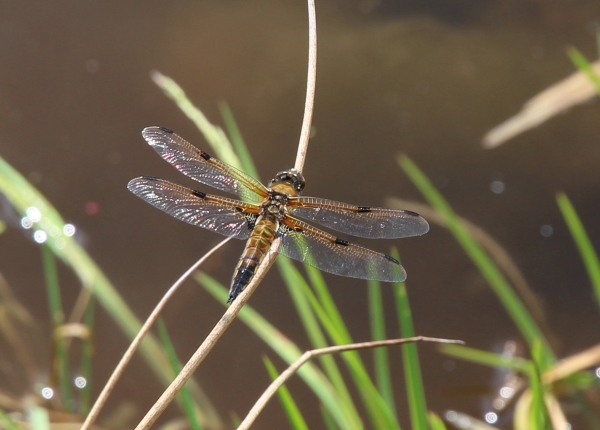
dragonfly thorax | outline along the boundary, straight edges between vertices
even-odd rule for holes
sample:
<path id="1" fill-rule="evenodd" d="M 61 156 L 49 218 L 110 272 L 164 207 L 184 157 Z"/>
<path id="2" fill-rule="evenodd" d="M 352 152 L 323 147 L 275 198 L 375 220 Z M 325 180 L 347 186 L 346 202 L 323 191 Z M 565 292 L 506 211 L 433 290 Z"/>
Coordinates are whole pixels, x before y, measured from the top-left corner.
<path id="1" fill-rule="evenodd" d="M 288 195 L 283 193 L 277 192 L 273 190 L 270 190 L 267 198 L 262 205 L 260 214 L 262 215 L 273 216 L 280 219 L 286 214 L 286 206 L 288 199 Z"/>

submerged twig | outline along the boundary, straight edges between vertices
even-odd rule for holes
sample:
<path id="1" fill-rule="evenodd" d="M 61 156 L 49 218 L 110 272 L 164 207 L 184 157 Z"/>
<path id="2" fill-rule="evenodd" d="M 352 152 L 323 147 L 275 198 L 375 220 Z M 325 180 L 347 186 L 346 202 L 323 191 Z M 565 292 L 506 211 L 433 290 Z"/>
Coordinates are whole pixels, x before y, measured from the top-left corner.
<path id="1" fill-rule="evenodd" d="M 313 358 L 323 355 L 337 353 L 388 346 L 420 341 L 459 344 L 464 344 L 464 341 L 435 338 L 421 336 L 417 336 L 411 338 L 364 342 L 326 347 L 307 351 L 303 354 L 273 381 L 257 401 L 247 415 L 238 428 L 240 430 L 249 428 L 266 405 L 280 387 L 304 364 Z"/>
<path id="2" fill-rule="evenodd" d="M 261 281 L 264 277 L 275 260 L 280 243 L 280 239 L 276 239 L 249 285 L 243 291 L 233 302 L 200 346 L 182 369 L 181 371 L 136 427 L 136 430 L 148 429 L 158 418 L 174 398 L 183 386 L 191 377 L 193 373 L 202 362 L 228 327 L 234 321 L 235 317 L 248 300 Z"/>
<path id="3" fill-rule="evenodd" d="M 315 94 L 316 80 L 317 42 L 316 17 L 315 6 L 314 0 L 308 0 L 309 32 L 309 42 L 307 86 L 304 115 L 296 160 L 294 168 L 300 172 L 303 170 L 310 136 Z"/>
<path id="4" fill-rule="evenodd" d="M 210 250 L 184 273 L 168 290 L 163 296 L 143 325 L 136 336 L 131 343 L 110 377 L 92 408 L 80 430 L 86 430 L 92 425 L 109 396 L 142 340 L 158 317 L 169 300 L 184 281 L 209 257 L 232 238 L 228 237 Z"/>

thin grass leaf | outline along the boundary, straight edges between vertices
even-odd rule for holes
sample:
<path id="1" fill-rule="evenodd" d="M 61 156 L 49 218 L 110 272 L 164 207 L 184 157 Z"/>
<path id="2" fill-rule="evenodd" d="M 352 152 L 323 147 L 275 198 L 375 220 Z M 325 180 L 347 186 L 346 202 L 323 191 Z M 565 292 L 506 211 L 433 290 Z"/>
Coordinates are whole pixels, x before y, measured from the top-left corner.
<path id="1" fill-rule="evenodd" d="M 322 348 L 329 345 L 315 317 L 315 315 L 306 295 L 306 291 L 311 291 L 304 278 L 287 257 L 279 256 L 276 261 L 289 292 L 305 330 L 312 344 L 313 348 Z M 336 361 L 332 355 L 323 355 L 318 358 L 328 378 L 331 382 L 342 403 L 351 415 L 354 422 L 360 422 L 361 420 Z"/>
<path id="2" fill-rule="evenodd" d="M 600 262 L 587 233 L 574 207 L 565 193 L 558 193 L 556 197 L 558 205 L 583 261 L 597 299 L 598 305 L 600 307 Z"/>
<path id="3" fill-rule="evenodd" d="M 161 317 L 157 322 L 157 326 L 159 333 L 159 337 L 161 341 L 169 359 L 170 365 L 174 373 L 177 374 L 181 371 L 182 366 L 178 358 L 175 350 L 171 341 L 165 324 Z M 188 388 L 185 384 L 177 395 L 177 399 L 181 406 L 187 418 L 189 426 L 193 430 L 201 430 L 201 427 L 196 415 L 194 404 Z"/>
<path id="4" fill-rule="evenodd" d="M 41 249 L 43 266 L 50 313 L 55 333 L 58 328 L 65 323 L 61 300 L 61 295 L 56 264 L 52 251 L 45 245 L 41 245 Z M 59 336 L 53 335 L 53 341 L 54 347 L 56 375 L 57 381 L 60 387 L 60 394 L 65 410 L 72 413 L 75 411 L 75 404 L 71 387 L 71 380 L 68 350 L 66 340 L 63 336 Z"/>
<path id="5" fill-rule="evenodd" d="M 282 386 L 277 391 L 284 410 L 293 429 L 300 430 L 308 430 L 308 426 L 305 421 L 300 411 L 286 386 Z M 271 379 L 275 380 L 279 375 L 273 363 L 267 357 L 263 357 L 263 361 Z"/>
<path id="6" fill-rule="evenodd" d="M 600 76 L 595 72 L 593 67 L 580 51 L 575 48 L 569 48 L 567 52 L 571 60 L 576 67 L 589 78 L 596 88 L 596 90 L 600 96 Z"/>
<path id="7" fill-rule="evenodd" d="M 498 354 L 480 350 L 460 345 L 443 344 L 439 346 L 440 352 L 458 358 L 480 364 L 492 367 L 499 367 L 509 369 L 528 374 L 530 370 L 531 363 L 527 360 L 517 357 L 509 357 Z"/>
<path id="8" fill-rule="evenodd" d="M 398 420 L 395 404 L 390 372 L 388 352 L 388 348 L 375 348 L 373 351 L 375 369 L 375 378 L 378 391 L 380 392 L 388 408 Z M 380 283 L 376 281 L 368 281 L 368 291 L 369 313 L 371 324 L 371 335 L 373 340 L 382 340 L 387 339 L 385 325 L 384 310 Z"/>
<path id="9" fill-rule="evenodd" d="M 403 357 L 403 363 L 410 414 L 411 422 L 411 428 L 414 430 L 427 430 L 428 426 L 427 422 L 427 409 L 416 343 L 408 343 L 401 346 Z M 401 337 L 405 338 L 414 337 L 415 333 L 406 288 L 404 283 L 396 283 L 394 287 Z M 396 250 L 393 254 L 394 258 L 398 259 L 398 254 Z"/>
<path id="10" fill-rule="evenodd" d="M 360 356 L 357 352 L 347 352 L 340 354 L 345 361 L 372 423 L 374 428 L 399 429 L 399 424 L 392 411 L 388 409 L 385 401 L 373 383 Z M 353 342 L 348 330 L 328 290 L 321 273 L 316 269 L 310 266 L 305 266 L 307 272 L 318 297 L 314 296 L 310 290 L 303 289 L 316 315 L 329 336 L 336 345 L 348 344 Z"/>
<path id="11" fill-rule="evenodd" d="M 38 430 L 51 430 L 51 425 L 48 410 L 36 404 L 33 401 L 29 401 L 26 407 L 26 411 L 29 424 L 31 429 Z"/>
<path id="12" fill-rule="evenodd" d="M 438 415 L 433 412 L 429 412 L 428 415 L 428 421 L 430 430 L 446 430 L 446 427 L 443 421 Z"/>
<path id="13" fill-rule="evenodd" d="M 180 109 L 196 126 L 200 131 L 218 158 L 238 169 L 242 170 L 242 165 L 229 140 L 221 128 L 212 124 L 201 111 L 189 100 L 184 91 L 174 80 L 169 77 L 164 75 L 157 71 L 150 73 L 153 80 L 163 91 L 167 96 L 173 100 Z"/>
<path id="14" fill-rule="evenodd" d="M 10 417 L 10 416 L 0 409 L 0 428 L 4 429 L 5 430 L 21 430 L 21 429 Z"/>
<path id="15" fill-rule="evenodd" d="M 336 426 L 336 424 L 331 415 L 325 407 L 321 406 L 320 409 L 323 420 L 325 427 L 326 430 L 337 430 L 340 428 Z"/>
<path id="16" fill-rule="evenodd" d="M 93 336 L 91 336 L 83 339 L 81 359 L 81 376 L 85 379 L 86 383 L 85 387 L 81 390 L 80 399 L 80 416 L 87 416 L 90 410 L 91 404 L 92 382 L 92 361 L 94 350 Z M 93 333 L 94 322 L 96 302 L 92 296 L 84 313 L 83 322 L 89 329 Z"/>
<path id="17" fill-rule="evenodd" d="M 47 237 L 45 245 L 49 247 L 55 255 L 71 268 L 80 280 L 82 286 L 91 290 L 101 305 L 118 325 L 128 338 L 133 339 L 141 327 L 141 323 L 118 293 L 114 287 L 95 263 L 73 238 L 64 234 L 63 229 L 65 222 L 57 211 L 38 190 L 4 160 L 0 157 L 0 190 L 21 216 L 25 217 L 32 209 L 42 215 L 34 225 L 33 229 L 45 231 Z M 154 373 L 162 383 L 168 384 L 174 376 L 170 370 L 166 356 L 154 336 L 148 334 L 140 346 L 140 352 Z M 200 402 L 204 420 L 216 427 L 223 425 L 215 409 L 206 396 L 196 384 L 192 382 L 196 399 Z"/>
<path id="18" fill-rule="evenodd" d="M 224 123 L 229 135 L 234 149 L 241 163 L 242 169 L 251 176 L 257 179 L 261 178 L 260 177 L 254 164 L 250 153 L 240 132 L 232 112 L 226 103 L 220 103 L 219 106 Z"/>
<path id="19" fill-rule="evenodd" d="M 7 224 L 4 221 L 0 220 L 0 234 L 4 233 L 5 232 L 7 228 Z"/>
<path id="20" fill-rule="evenodd" d="M 307 384 L 328 410 L 335 421 L 341 429 L 361 429 L 363 424 L 352 420 L 352 415 L 333 388 L 330 382 L 313 363 L 307 363 L 299 369 L 298 374 Z M 244 323 L 287 363 L 292 363 L 299 358 L 302 354 L 298 347 L 270 324 L 247 303 L 238 314 L 239 319 Z M 207 291 L 221 303 L 225 303 L 228 296 L 228 289 L 212 278 L 204 273 L 200 272 L 194 277 Z"/>
<path id="21" fill-rule="evenodd" d="M 549 418 L 544 399 L 545 395 L 538 364 L 542 354 L 539 344 L 534 344 L 532 351 L 533 362 L 531 362 L 529 374 L 529 382 L 532 395 L 530 418 L 531 429 L 534 430 L 538 429 L 543 430 L 549 428 Z"/>
<path id="22" fill-rule="evenodd" d="M 556 362 L 556 357 L 539 328 L 527 310 L 502 273 L 492 260 L 463 226 L 450 206 L 429 180 L 407 156 L 402 156 L 397 160 L 400 166 L 419 190 L 433 207 L 440 212 L 445 219 L 449 229 L 484 277 L 531 348 L 536 341 L 540 341 L 542 349 L 543 363 L 542 371 L 546 369 Z"/>

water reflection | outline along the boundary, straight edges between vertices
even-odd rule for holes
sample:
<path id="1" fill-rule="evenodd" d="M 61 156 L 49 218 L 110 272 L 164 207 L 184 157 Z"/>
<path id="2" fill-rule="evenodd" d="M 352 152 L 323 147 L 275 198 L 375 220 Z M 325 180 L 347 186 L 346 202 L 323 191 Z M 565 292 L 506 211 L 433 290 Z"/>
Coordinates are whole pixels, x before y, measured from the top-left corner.
<path id="1" fill-rule="evenodd" d="M 33 222 L 39 222 L 41 219 L 41 213 L 39 209 L 35 207 L 30 207 L 26 209 L 26 216 Z"/>
<path id="2" fill-rule="evenodd" d="M 45 243 L 47 239 L 47 234 L 45 231 L 41 230 L 36 230 L 33 236 L 34 241 L 40 244 Z"/>
<path id="3" fill-rule="evenodd" d="M 77 388 L 82 389 L 87 385 L 87 379 L 81 376 L 79 376 L 74 379 L 74 383 Z"/>
<path id="4" fill-rule="evenodd" d="M 541 226 L 540 231 L 541 235 L 545 237 L 550 237 L 553 233 L 553 227 L 550 225 L 548 224 Z"/>
<path id="5" fill-rule="evenodd" d="M 63 226 L 63 234 L 68 237 L 70 237 L 74 235 L 76 231 L 76 229 L 74 225 L 68 223 Z"/>
<path id="6" fill-rule="evenodd" d="M 43 398 L 47 399 L 51 399 L 54 395 L 54 390 L 50 387 L 45 387 L 41 389 L 40 393 Z"/>
<path id="7" fill-rule="evenodd" d="M 25 229 L 30 229 L 33 225 L 33 221 L 28 217 L 23 217 L 21 220 L 21 226 Z"/>
<path id="8" fill-rule="evenodd" d="M 487 423 L 492 424 L 496 423 L 498 420 L 498 416 L 497 414 L 493 412 L 490 412 L 485 415 L 485 420 Z"/>
<path id="9" fill-rule="evenodd" d="M 496 180 L 491 183 L 490 188 L 493 193 L 498 194 L 503 193 L 505 190 L 505 185 L 502 181 Z"/>

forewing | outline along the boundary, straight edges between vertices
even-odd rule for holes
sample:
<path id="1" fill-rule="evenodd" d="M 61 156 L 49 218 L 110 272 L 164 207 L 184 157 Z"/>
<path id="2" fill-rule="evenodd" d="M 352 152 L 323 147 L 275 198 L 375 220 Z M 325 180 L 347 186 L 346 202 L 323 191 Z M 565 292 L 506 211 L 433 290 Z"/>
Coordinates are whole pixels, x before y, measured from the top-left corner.
<path id="1" fill-rule="evenodd" d="M 255 222 L 257 215 L 253 213 L 255 206 L 235 200 L 207 194 L 177 185 L 171 182 L 151 177 L 141 177 L 129 181 L 128 188 L 131 192 L 157 208 L 184 222 L 207 229 L 226 236 L 231 236 L 238 239 L 247 239 Z"/>
<path id="2" fill-rule="evenodd" d="M 155 150 L 160 156 L 184 174 L 206 185 L 240 196 L 244 201 L 253 202 L 258 202 L 269 192 L 259 181 L 231 166 L 212 157 L 208 154 L 194 146 L 170 130 L 165 128 L 152 126 L 145 128 L 142 132 L 142 136 Z"/>
<path id="3" fill-rule="evenodd" d="M 298 220 L 288 217 L 283 220 L 282 243 L 279 252 L 283 255 L 310 265 L 328 273 L 355 278 L 377 280 L 385 282 L 403 282 L 406 278 L 406 273 L 398 261 L 387 255 L 347 242 Z"/>
<path id="4" fill-rule="evenodd" d="M 371 238 L 383 238 L 392 239 L 425 234 L 430 229 L 427 221 L 415 212 L 397 209 L 377 208 L 362 206 L 356 206 L 324 199 L 309 197 L 291 197 L 288 202 L 288 211 L 293 215 L 343 233 L 358 237 Z"/>

